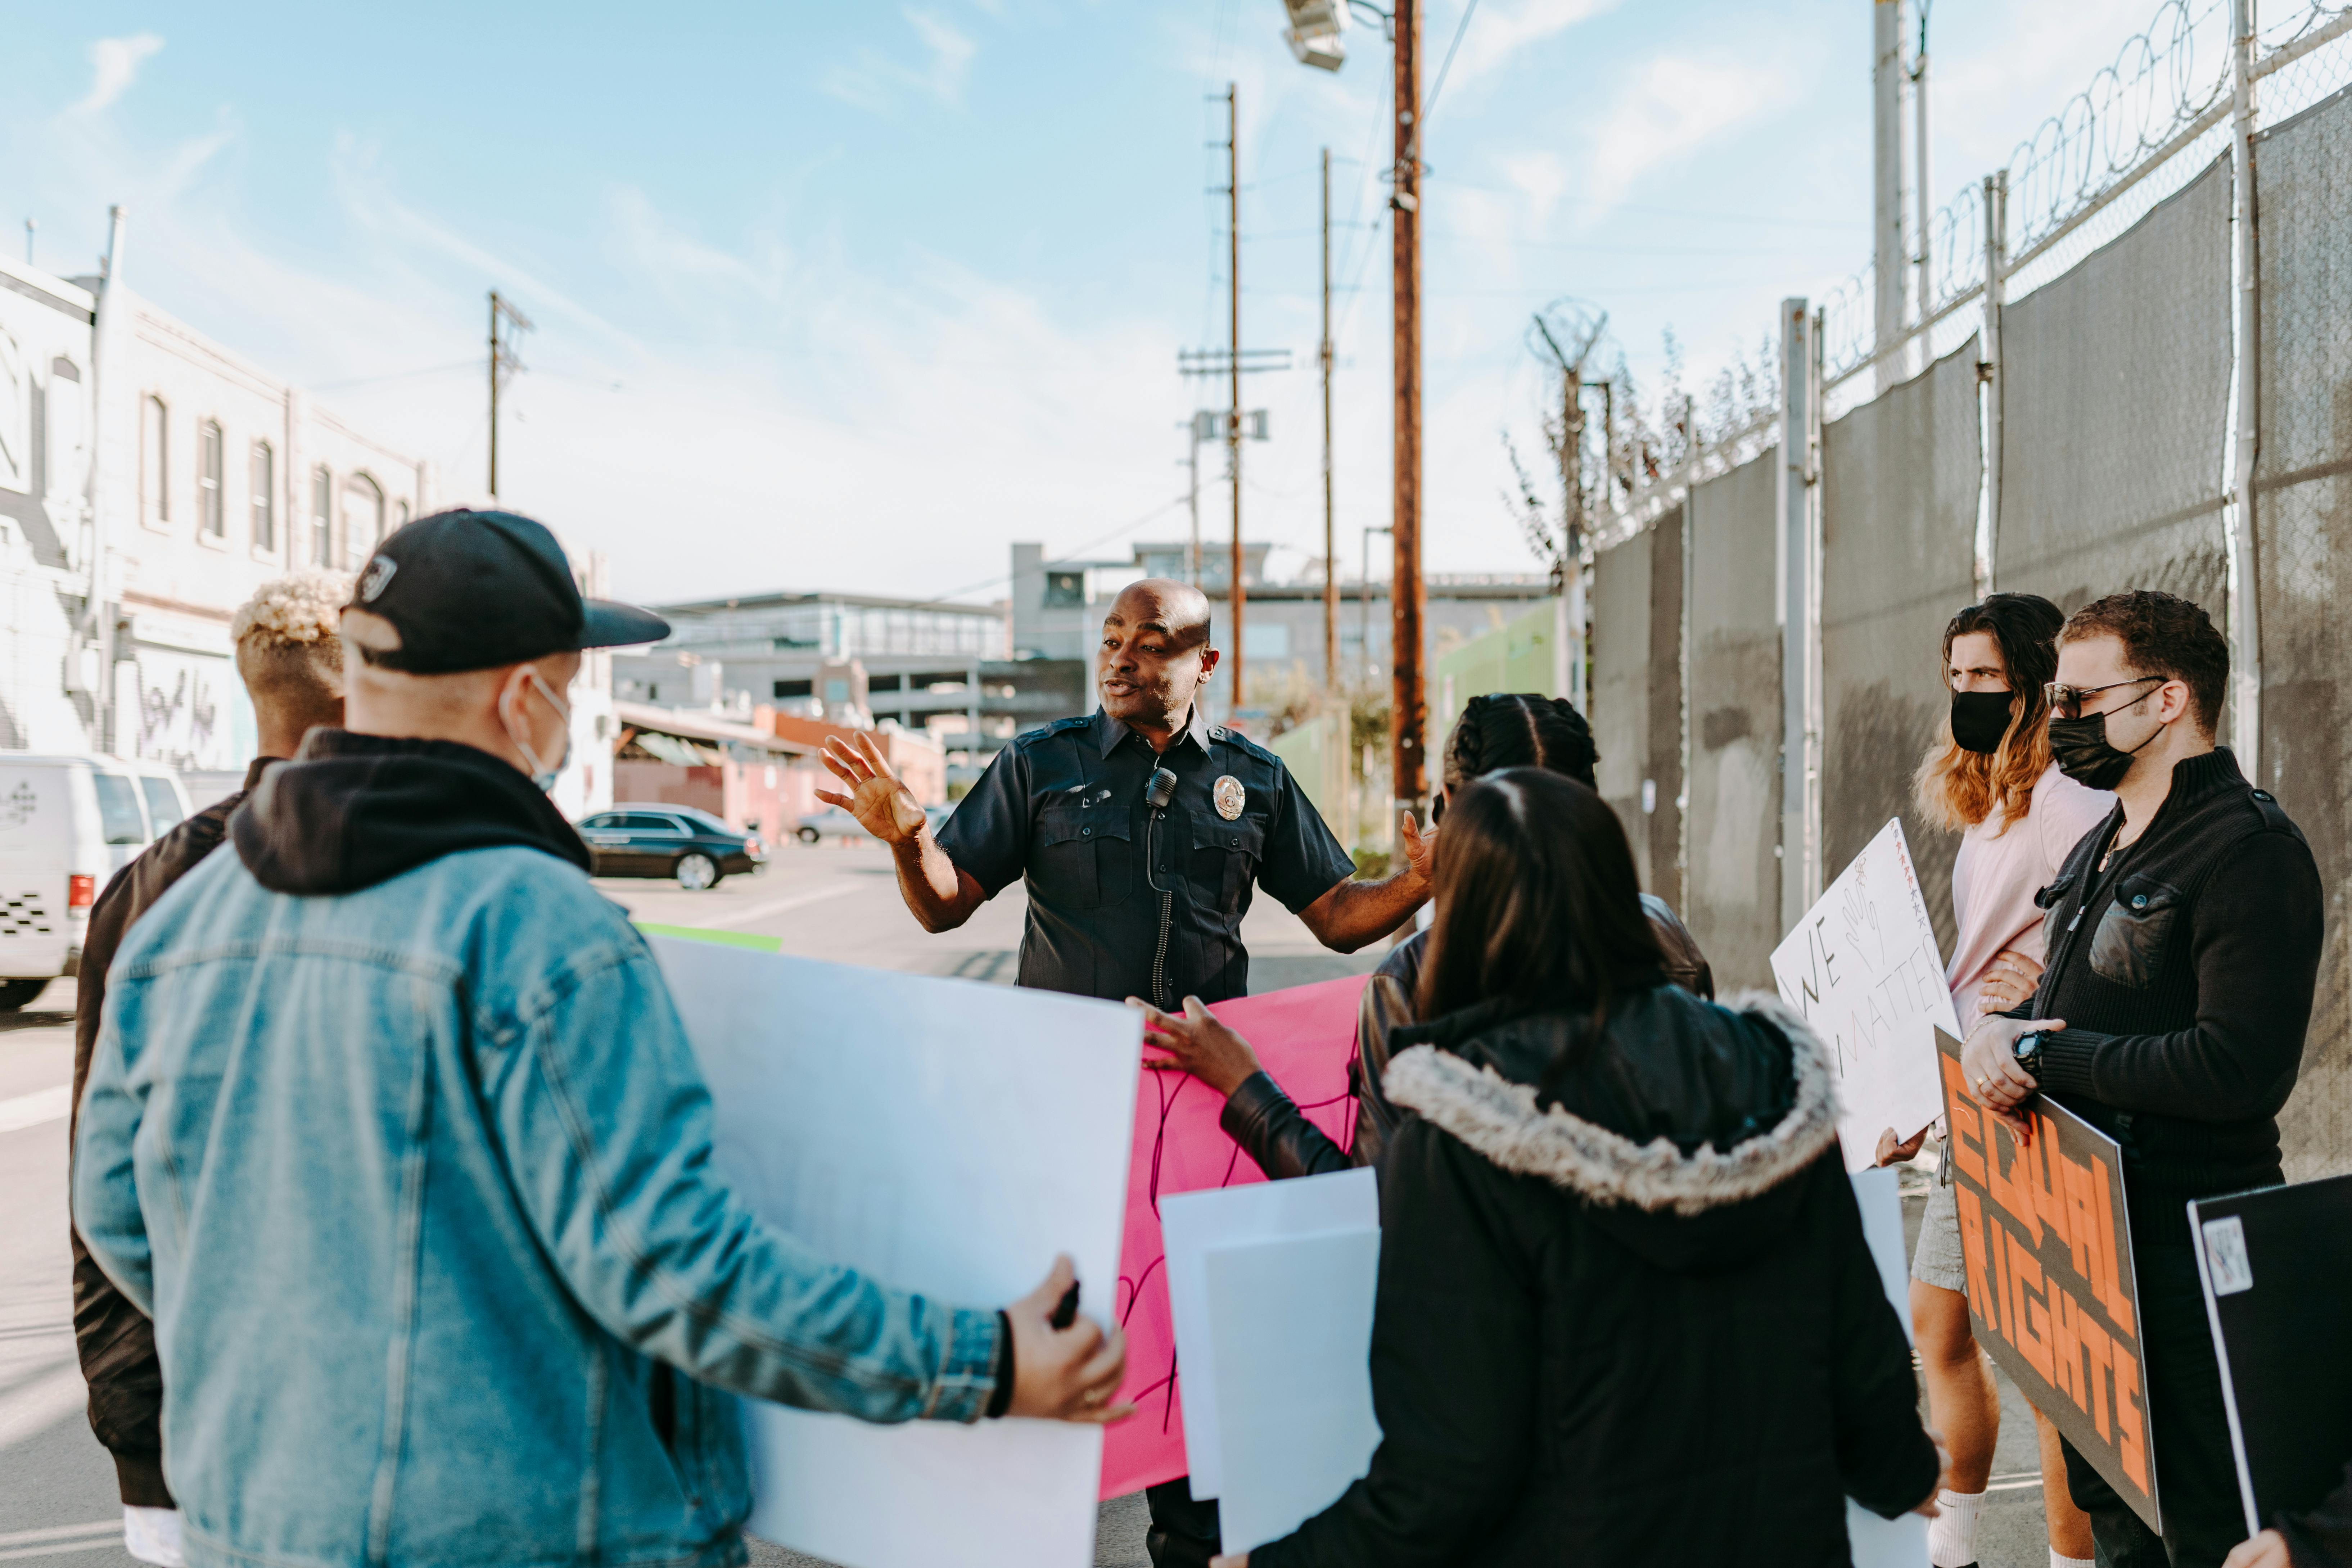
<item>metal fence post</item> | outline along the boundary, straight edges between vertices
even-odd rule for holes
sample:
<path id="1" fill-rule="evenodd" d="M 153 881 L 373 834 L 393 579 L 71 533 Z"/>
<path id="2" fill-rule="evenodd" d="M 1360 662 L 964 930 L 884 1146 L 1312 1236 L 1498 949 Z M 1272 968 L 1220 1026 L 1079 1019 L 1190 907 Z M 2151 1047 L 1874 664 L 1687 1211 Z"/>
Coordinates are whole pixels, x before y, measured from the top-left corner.
<path id="1" fill-rule="evenodd" d="M 1778 614 L 1782 634 L 1782 699 L 1780 866 L 1780 926 L 1791 930 L 1819 896 L 1821 882 L 1821 789 L 1819 574 L 1822 534 L 1817 500 L 1820 384 L 1818 320 L 1805 298 L 1784 299 L 1780 310 L 1780 481 L 1776 489 Z"/>
<path id="2" fill-rule="evenodd" d="M 2232 194 L 2233 380 L 2231 499 L 2223 512 L 2228 549 L 2228 614 L 2232 670 L 2232 742 L 2249 776 L 2260 784 L 2266 777 L 2262 744 L 2262 676 L 2255 521 L 2254 473 L 2259 444 L 2259 287 L 2253 137 L 2255 110 L 2253 64 L 2256 0 L 2231 0 Z"/>
<path id="3" fill-rule="evenodd" d="M 1980 377 L 1984 412 L 1980 419 L 1983 477 L 1975 552 L 1976 592 L 1979 600 L 1993 590 L 1994 552 L 2000 517 L 2002 474 L 2002 357 L 2001 314 L 2005 295 L 2008 172 L 2004 168 L 1983 180 L 1984 249 Z"/>

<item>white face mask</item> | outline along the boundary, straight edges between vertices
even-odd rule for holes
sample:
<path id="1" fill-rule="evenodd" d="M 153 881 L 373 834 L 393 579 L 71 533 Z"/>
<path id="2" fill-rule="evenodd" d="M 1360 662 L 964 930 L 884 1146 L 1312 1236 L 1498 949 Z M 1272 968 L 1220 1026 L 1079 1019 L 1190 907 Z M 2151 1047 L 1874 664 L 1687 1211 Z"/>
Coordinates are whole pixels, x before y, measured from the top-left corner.
<path id="1" fill-rule="evenodd" d="M 544 793 L 551 791 L 568 760 L 571 744 L 571 710 L 559 694 L 531 668 L 524 673 L 564 721 L 563 747 L 551 766 L 545 766 L 528 741 L 528 731 L 519 724 L 509 707 L 514 695 L 511 689 L 501 697 L 500 719 L 510 741 L 528 765 L 533 784 Z"/>

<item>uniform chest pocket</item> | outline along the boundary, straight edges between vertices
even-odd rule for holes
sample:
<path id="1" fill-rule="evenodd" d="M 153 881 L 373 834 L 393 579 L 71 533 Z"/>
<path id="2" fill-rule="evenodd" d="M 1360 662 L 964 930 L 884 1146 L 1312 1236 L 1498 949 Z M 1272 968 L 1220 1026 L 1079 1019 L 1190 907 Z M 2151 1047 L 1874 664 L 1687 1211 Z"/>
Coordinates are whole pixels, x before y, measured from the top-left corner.
<path id="1" fill-rule="evenodd" d="M 1104 806 L 1084 807 L 1074 799 L 1051 801 L 1040 810 L 1035 829 L 1035 849 L 1031 872 L 1039 892 L 1049 902 L 1075 908 L 1097 908 L 1119 902 L 1128 897 L 1133 875 L 1129 814 Z"/>
<path id="2" fill-rule="evenodd" d="M 1192 827 L 1194 886 L 1202 889 L 1217 889 L 1217 910 L 1225 915 L 1239 913 L 1254 883 L 1265 851 L 1265 820 L 1262 816 L 1247 813 L 1230 822 L 1218 816 L 1194 819 Z"/>
<path id="3" fill-rule="evenodd" d="M 2044 911 L 2043 950 L 2045 954 L 2057 954 L 2062 932 L 2058 923 L 2060 913 L 2077 880 L 2077 874 L 2069 871 L 2035 893 L 2034 900 Z"/>
<path id="4" fill-rule="evenodd" d="M 2143 874 L 2124 878 L 2118 884 L 2114 901 L 2103 914 L 2093 936 L 2089 958 L 2094 973 L 2111 983 L 2138 989 L 2155 985 L 2164 971 L 2181 907 L 2180 891 Z"/>

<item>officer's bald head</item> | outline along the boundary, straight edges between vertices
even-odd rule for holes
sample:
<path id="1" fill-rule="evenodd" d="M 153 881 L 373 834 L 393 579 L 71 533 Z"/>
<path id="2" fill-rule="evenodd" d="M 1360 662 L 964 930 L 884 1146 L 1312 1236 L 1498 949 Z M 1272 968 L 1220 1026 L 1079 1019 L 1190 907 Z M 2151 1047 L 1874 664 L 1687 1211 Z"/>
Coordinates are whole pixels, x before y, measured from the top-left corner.
<path id="1" fill-rule="evenodd" d="M 1171 578 L 1147 578 L 1128 586 L 1118 595 L 1106 618 L 1106 626 L 1158 626 L 1184 648 L 1207 646 L 1212 631 L 1209 600 L 1198 587 Z"/>
<path id="2" fill-rule="evenodd" d="M 1105 618 L 1097 663 L 1097 687 L 1106 712 L 1160 742 L 1185 721 L 1199 689 L 1207 682 L 1219 659 L 1213 646 L 1209 600 L 1197 587 L 1167 578 L 1149 578 L 1128 586 L 1117 597 Z"/>

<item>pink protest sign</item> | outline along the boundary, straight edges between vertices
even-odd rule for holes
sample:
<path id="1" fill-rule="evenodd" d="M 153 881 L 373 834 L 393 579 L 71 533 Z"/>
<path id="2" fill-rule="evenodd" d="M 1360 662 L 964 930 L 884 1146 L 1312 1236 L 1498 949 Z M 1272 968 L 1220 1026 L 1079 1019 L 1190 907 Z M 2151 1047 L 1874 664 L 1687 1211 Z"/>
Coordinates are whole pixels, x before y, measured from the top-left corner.
<path id="1" fill-rule="evenodd" d="M 1147 1071 L 1139 1090 L 1117 1306 L 1118 1317 L 1128 1336 L 1128 1375 L 1118 1397 L 1137 1404 L 1137 1415 L 1108 1430 L 1100 1496 L 1108 1499 L 1187 1474 L 1181 1399 L 1157 1201 L 1165 1194 L 1262 1182 L 1265 1175 L 1218 1125 L 1224 1100 L 1189 1074 Z M 1216 1004 L 1211 1011 L 1250 1041 L 1265 1069 L 1314 1123 L 1345 1147 L 1352 1139 L 1355 1109 L 1347 1077 L 1364 976 L 1352 976 Z"/>

